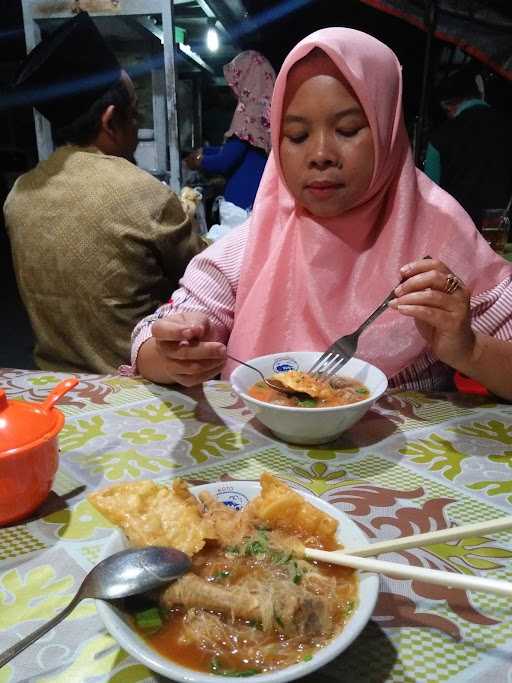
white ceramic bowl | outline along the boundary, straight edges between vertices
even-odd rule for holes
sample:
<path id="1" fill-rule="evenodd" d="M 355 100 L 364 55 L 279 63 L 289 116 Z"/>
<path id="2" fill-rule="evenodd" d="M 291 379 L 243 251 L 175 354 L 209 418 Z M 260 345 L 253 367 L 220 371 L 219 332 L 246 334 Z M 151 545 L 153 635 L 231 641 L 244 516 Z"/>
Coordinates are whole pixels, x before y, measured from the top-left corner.
<path id="1" fill-rule="evenodd" d="M 333 440 L 359 420 L 385 391 L 387 387 L 387 379 L 383 372 L 376 367 L 362 360 L 352 358 L 336 375 L 358 379 L 370 390 L 370 397 L 357 403 L 341 406 L 318 408 L 288 407 L 271 404 L 252 398 L 246 391 L 260 379 L 256 372 L 243 365 L 239 365 L 232 373 L 230 379 L 233 388 L 247 406 L 263 424 L 269 428 L 278 438 L 288 442 L 306 445 L 322 444 Z M 263 372 L 265 378 L 276 372 L 292 369 L 307 371 L 321 354 L 317 352 L 286 352 L 258 357 L 247 361 Z"/>
<path id="2" fill-rule="evenodd" d="M 310 661 L 300 663 L 275 672 L 254 675 L 250 679 L 261 683 L 282 683 L 302 678 L 326 664 L 337 656 L 350 645 L 363 629 L 370 618 L 374 608 L 378 594 L 379 579 L 376 575 L 358 572 L 359 585 L 357 605 L 343 631 L 326 646 L 318 651 Z M 129 654 L 152 670 L 175 681 L 185 683 L 230 683 L 234 678 L 195 671 L 179 665 L 161 655 L 153 649 L 132 629 L 123 613 L 107 602 L 96 601 L 98 612 L 107 630 Z M 260 492 L 260 483 L 245 481 L 217 482 L 194 487 L 190 490 L 196 495 L 202 491 L 208 491 L 228 505 L 238 508 L 242 507 Z M 368 545 L 367 537 L 349 517 L 330 504 L 306 492 L 300 491 L 306 500 L 339 521 L 337 536 L 339 542 L 348 548 Z M 127 542 L 121 533 L 115 531 L 102 556 L 106 557 L 127 547 Z"/>

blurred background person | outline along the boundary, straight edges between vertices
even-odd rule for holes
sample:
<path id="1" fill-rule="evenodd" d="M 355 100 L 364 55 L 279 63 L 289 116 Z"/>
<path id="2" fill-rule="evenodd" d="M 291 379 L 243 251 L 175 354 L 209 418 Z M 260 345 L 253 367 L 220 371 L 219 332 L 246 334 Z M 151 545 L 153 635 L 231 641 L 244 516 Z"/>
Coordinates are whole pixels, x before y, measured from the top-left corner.
<path id="1" fill-rule="evenodd" d="M 427 175 L 455 198 L 465 209 L 479 228 L 485 209 L 505 209 L 512 194 L 512 127 L 503 114 L 485 101 L 482 79 L 473 68 L 464 68 L 450 74 L 439 86 L 437 96 L 448 119 L 432 133 L 427 149 L 424 170 Z"/>
<path id="2" fill-rule="evenodd" d="M 22 64 L 14 87 L 21 100 L 31 102 L 50 122 L 61 145 L 51 156 L 17 179 L 6 200 L 4 210 L 18 287 L 36 338 L 35 363 L 41 369 L 67 372 L 72 371 L 113 372 L 129 357 L 131 331 L 137 321 L 167 299 L 169 290 L 176 286 L 189 260 L 204 247 L 202 239 L 191 230 L 191 223 L 174 191 L 134 164 L 138 125 L 137 98 L 132 81 L 118 62 L 87 13 L 80 12 L 35 47 Z"/>
<path id="3" fill-rule="evenodd" d="M 226 179 L 223 196 L 228 201 L 243 209 L 248 210 L 252 207 L 270 149 L 270 124 L 269 119 L 270 105 L 275 79 L 275 71 L 266 58 L 257 51 L 247 50 L 239 54 L 230 62 L 224 66 L 224 74 L 226 81 L 238 99 L 238 103 L 229 128 L 224 135 L 225 141 L 222 146 L 207 146 L 200 150 L 193 151 L 186 159 L 186 163 L 190 169 L 197 169 L 209 174 L 222 174 Z"/>

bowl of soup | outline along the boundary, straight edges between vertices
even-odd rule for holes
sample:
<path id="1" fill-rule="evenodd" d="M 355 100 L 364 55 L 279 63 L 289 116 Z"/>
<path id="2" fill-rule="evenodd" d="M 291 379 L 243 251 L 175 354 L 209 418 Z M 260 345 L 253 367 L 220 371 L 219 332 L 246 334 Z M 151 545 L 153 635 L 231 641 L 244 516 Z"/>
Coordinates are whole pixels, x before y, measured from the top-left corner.
<path id="1" fill-rule="evenodd" d="M 118 605 L 97 601 L 98 612 L 107 629 L 125 650 L 149 668 L 174 681 L 197 683 L 227 682 L 233 678 L 248 677 L 262 683 L 281 683 L 302 678 L 328 663 L 346 649 L 364 628 L 371 616 L 377 598 L 379 581 L 376 575 L 323 563 L 306 563 L 293 543 L 328 549 L 368 545 L 367 537 L 348 516 L 322 499 L 291 487 L 265 472 L 260 483 L 248 481 L 218 482 L 192 487 L 187 491 L 206 507 L 205 519 L 215 522 L 215 531 L 199 551 L 191 552 L 190 536 L 165 525 L 173 545 L 189 551 L 192 557 L 192 570 L 170 585 L 158 598 L 152 595 L 135 602 Z M 147 498 L 122 517 L 124 525 L 131 515 L 131 529 L 113 535 L 104 552 L 104 557 L 130 546 L 129 536 L 141 539 L 135 526 L 137 514 L 141 514 L 141 528 L 146 530 L 152 504 L 157 515 L 166 514 L 163 491 L 159 492 L 160 507 L 154 504 L 155 494 Z M 235 521 L 246 511 L 246 516 L 240 523 L 244 530 Z M 170 507 L 169 516 L 176 520 L 176 511 Z M 174 486 L 174 492 L 183 493 L 182 485 Z M 166 491 L 168 504 L 173 494 Z M 193 514 L 188 527 L 194 527 Z"/>
<path id="2" fill-rule="evenodd" d="M 359 420 L 387 389 L 387 378 L 380 369 L 365 361 L 353 357 L 331 380 L 332 391 L 324 392 L 320 399 L 311 400 L 307 392 L 310 382 L 307 371 L 322 354 L 316 352 L 288 352 L 258 357 L 247 361 L 260 370 L 267 379 L 274 379 L 295 373 L 295 380 L 303 380 L 294 384 L 299 390 L 296 396 L 284 396 L 270 389 L 262 382 L 257 373 L 246 366 L 240 364 L 232 373 L 230 379 L 233 389 L 261 423 L 267 427 L 280 439 L 286 442 L 307 445 L 327 443 L 334 440 Z"/>

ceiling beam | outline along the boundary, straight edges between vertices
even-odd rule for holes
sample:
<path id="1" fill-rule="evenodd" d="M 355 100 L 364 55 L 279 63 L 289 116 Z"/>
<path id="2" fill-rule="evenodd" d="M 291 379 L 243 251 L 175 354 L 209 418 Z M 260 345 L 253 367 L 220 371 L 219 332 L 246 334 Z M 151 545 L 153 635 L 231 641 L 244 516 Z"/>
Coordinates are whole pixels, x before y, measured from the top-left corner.
<path id="1" fill-rule="evenodd" d="M 182 55 L 188 60 L 193 63 L 193 65 L 212 74 L 214 73 L 213 69 L 196 53 L 187 45 L 177 43 L 176 45 Z M 161 26 L 155 24 L 147 17 L 137 17 L 136 22 L 150 32 L 163 43 L 163 31 Z"/>
<path id="2" fill-rule="evenodd" d="M 91 16 L 114 15 L 127 15 L 160 14 L 162 5 L 160 0 L 80 0 L 80 9 L 87 11 Z M 76 4 L 67 0 L 54 0 L 51 2 L 41 2 L 41 0 L 24 0 L 24 6 L 32 18 L 36 20 L 47 19 L 67 18 L 72 17 L 76 8 Z"/>
<path id="3" fill-rule="evenodd" d="M 213 69 L 196 53 L 187 45 L 180 43 L 179 42 L 178 47 L 181 53 L 189 60 L 190 60 L 198 66 L 207 71 L 213 75 L 214 73 Z"/>

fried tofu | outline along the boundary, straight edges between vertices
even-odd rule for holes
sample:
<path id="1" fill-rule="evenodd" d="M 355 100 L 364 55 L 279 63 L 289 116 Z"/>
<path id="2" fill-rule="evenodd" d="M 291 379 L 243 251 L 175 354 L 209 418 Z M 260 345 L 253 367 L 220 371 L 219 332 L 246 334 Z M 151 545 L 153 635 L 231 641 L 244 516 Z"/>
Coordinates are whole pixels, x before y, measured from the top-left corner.
<path id="1" fill-rule="evenodd" d="M 203 548 L 207 539 L 214 535 L 210 522 L 202 517 L 199 502 L 188 490 L 186 483 L 176 478 L 171 489 L 165 486 L 160 486 L 150 480 L 117 484 L 92 494 L 87 499 L 110 521 L 122 528 L 132 546 L 139 547 L 157 545 L 176 548 L 191 556 Z"/>
<path id="2" fill-rule="evenodd" d="M 294 532 L 303 537 L 317 537 L 324 545 L 334 543 L 337 526 L 337 521 L 308 502 L 298 493 L 294 491 L 287 485 L 265 471 L 260 477 L 261 489 L 260 495 L 251 502 L 252 509 L 258 517 L 273 528 Z"/>
<path id="3" fill-rule="evenodd" d="M 201 550 L 209 538 L 224 546 L 237 543 L 252 533 L 255 527 L 262 523 L 270 528 L 295 535 L 290 541 L 317 539 L 325 546 L 335 544 L 337 521 L 308 502 L 298 493 L 269 473 L 263 473 L 260 478 L 261 492 L 242 512 L 232 510 L 206 492 L 202 493 L 199 500 L 190 492 L 187 483 L 180 479 L 175 479 L 171 488 L 159 485 L 150 480 L 117 484 L 89 495 L 88 499 L 108 520 L 122 528 L 132 546 L 139 547 L 158 545 L 176 548 L 192 556 Z"/>
<path id="4" fill-rule="evenodd" d="M 304 393 L 316 399 L 329 398 L 333 395 L 333 389 L 328 382 L 324 380 L 320 380 L 307 373 L 294 370 L 284 372 L 276 373 L 272 375 L 271 379 L 279 382 L 288 389 L 298 393 Z"/>

